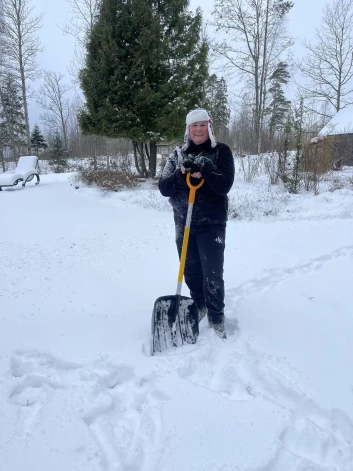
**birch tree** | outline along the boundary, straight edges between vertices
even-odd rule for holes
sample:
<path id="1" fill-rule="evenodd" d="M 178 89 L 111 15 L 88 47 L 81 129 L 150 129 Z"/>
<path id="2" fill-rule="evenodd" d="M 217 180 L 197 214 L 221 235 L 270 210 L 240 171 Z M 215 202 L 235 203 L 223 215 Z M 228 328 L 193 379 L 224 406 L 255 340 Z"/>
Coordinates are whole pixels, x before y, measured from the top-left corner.
<path id="1" fill-rule="evenodd" d="M 328 101 L 337 112 L 346 106 L 353 103 L 353 85 L 352 81 L 353 75 L 353 0 L 335 0 L 334 3 L 324 6 L 321 26 L 316 30 L 314 42 L 303 42 L 307 55 L 299 64 L 299 69 L 308 81 L 302 87 L 305 98 L 313 98 L 320 102 Z"/>
<path id="2" fill-rule="evenodd" d="M 42 50 L 37 32 L 40 28 L 43 15 L 32 16 L 33 8 L 28 0 L 6 0 L 3 4 L 0 36 L 2 49 L 7 58 L 6 63 L 6 67 L 11 74 L 15 79 L 21 90 L 25 118 L 26 136 L 28 152 L 31 150 L 31 140 L 28 109 L 28 82 L 37 78 L 39 74 L 39 70 L 37 62 L 37 55 Z"/>
<path id="3" fill-rule="evenodd" d="M 229 76 L 245 83 L 247 91 L 251 90 L 253 97 L 253 129 L 255 141 L 255 150 L 260 153 L 261 147 L 261 138 L 267 95 L 267 82 L 282 54 L 289 49 L 293 42 L 291 38 L 287 36 L 285 25 L 286 16 L 293 6 L 292 1 L 278 0 L 216 0 L 213 15 L 213 23 L 219 32 L 226 34 L 226 39 L 213 42 L 214 51 L 223 59 L 223 70 L 228 72 Z"/>

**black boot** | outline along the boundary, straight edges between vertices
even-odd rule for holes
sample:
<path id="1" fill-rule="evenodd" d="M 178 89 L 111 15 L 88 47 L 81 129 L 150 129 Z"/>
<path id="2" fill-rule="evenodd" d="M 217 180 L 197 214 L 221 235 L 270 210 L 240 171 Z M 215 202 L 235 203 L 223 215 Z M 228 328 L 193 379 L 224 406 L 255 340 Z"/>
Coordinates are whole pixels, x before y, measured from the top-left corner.
<path id="1" fill-rule="evenodd" d="M 225 329 L 224 318 L 224 314 L 222 313 L 208 312 L 208 313 L 209 326 L 214 329 L 215 333 L 223 340 L 227 339 L 227 334 Z"/>

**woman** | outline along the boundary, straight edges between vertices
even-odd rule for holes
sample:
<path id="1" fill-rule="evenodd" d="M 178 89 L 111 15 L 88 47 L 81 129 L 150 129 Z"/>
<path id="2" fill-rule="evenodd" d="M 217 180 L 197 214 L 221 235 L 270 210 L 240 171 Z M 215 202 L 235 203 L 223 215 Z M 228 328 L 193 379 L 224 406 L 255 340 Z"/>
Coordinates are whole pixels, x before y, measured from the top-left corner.
<path id="1" fill-rule="evenodd" d="M 168 197 L 173 208 L 176 231 L 176 243 L 180 258 L 187 211 L 189 189 L 186 183 L 186 172 L 191 172 L 191 184 L 197 184 L 202 177 L 204 184 L 197 191 L 192 217 L 184 276 L 192 298 L 198 307 L 199 321 L 207 312 L 209 324 L 221 338 L 226 339 L 226 333 L 224 323 L 224 284 L 223 275 L 224 255 L 228 202 L 227 194 L 231 189 L 234 179 L 234 160 L 230 148 L 225 144 L 216 142 L 212 126 L 212 119 L 207 110 L 199 108 L 189 112 L 186 118 L 186 129 L 184 141 L 184 146 L 176 148 L 168 158 L 159 181 L 159 188 L 162 195 Z"/>

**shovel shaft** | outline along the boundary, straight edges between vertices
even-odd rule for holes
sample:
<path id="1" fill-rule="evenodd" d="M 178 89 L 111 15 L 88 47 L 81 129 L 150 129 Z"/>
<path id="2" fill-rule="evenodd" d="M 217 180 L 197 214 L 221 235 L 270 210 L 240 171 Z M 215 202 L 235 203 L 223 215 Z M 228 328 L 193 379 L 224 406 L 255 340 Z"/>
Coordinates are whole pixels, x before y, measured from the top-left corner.
<path id="1" fill-rule="evenodd" d="M 190 182 L 190 174 L 188 173 L 186 177 L 186 182 L 190 189 L 188 203 L 188 208 L 185 226 L 183 240 L 178 276 L 177 293 L 175 294 L 180 295 L 181 293 L 182 283 L 183 279 L 186 260 L 186 257 L 190 231 L 191 220 L 194 202 L 195 202 L 196 190 L 201 187 L 204 182 L 203 178 L 199 184 L 194 186 Z"/>
<path id="2" fill-rule="evenodd" d="M 193 208 L 193 203 L 189 203 L 188 205 L 188 209 L 186 222 L 185 226 L 184 231 L 183 241 L 179 268 L 178 279 L 177 294 L 181 294 L 181 286 L 183 278 L 185 266 L 187 249 L 188 245 L 189 238 L 190 232 L 190 225 Z"/>

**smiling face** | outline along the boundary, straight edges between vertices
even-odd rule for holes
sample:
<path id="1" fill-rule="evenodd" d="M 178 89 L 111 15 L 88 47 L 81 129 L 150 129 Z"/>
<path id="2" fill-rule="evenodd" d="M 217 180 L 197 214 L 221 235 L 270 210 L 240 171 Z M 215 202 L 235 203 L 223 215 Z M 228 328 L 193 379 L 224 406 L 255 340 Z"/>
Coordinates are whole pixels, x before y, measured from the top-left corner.
<path id="1" fill-rule="evenodd" d="M 208 121 L 199 121 L 192 123 L 189 127 L 189 131 L 191 139 L 194 143 L 194 144 L 198 145 L 203 143 L 207 141 L 209 137 L 208 128 Z"/>

